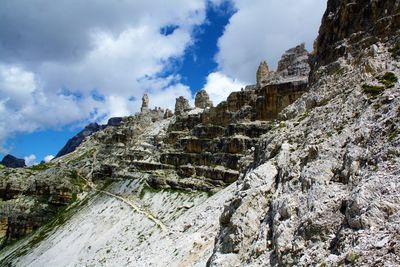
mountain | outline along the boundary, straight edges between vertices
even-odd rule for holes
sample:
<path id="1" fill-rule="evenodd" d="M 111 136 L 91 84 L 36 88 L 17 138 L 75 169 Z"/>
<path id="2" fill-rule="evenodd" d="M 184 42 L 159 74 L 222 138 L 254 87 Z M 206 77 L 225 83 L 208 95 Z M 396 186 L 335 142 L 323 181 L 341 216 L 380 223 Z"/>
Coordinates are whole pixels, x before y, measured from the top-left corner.
<path id="1" fill-rule="evenodd" d="M 9 154 L 7 154 L 2 160 L 0 163 L 1 164 L 6 167 L 13 168 L 22 168 L 26 166 L 25 164 L 25 160 L 24 159 L 20 159 L 13 156 Z"/>
<path id="2" fill-rule="evenodd" d="M 191 108 L 184 98 L 178 98 L 174 115 L 169 111 L 148 108 L 149 97 L 144 96 L 141 112 L 121 119 L 118 125 L 101 129 L 85 137 L 75 150 L 48 163 L 21 169 L 0 169 L 0 236 L 3 248 L 0 252 L 1 265 L 8 266 L 305 266 L 396 266 L 400 264 L 400 209 L 398 194 L 400 190 L 400 65 L 399 60 L 400 42 L 399 1 L 329 0 L 313 53 L 309 53 L 300 45 L 286 51 L 274 72 L 263 61 L 256 73 L 257 82 L 229 95 L 227 99 L 214 107 L 204 91 L 198 93 L 195 108 Z"/>
<path id="3" fill-rule="evenodd" d="M 56 158 L 63 156 L 72 152 L 85 140 L 85 138 L 107 127 L 112 126 L 119 126 L 123 118 L 119 117 L 109 118 L 107 125 L 100 125 L 96 123 L 92 123 L 88 124 L 85 128 L 73 137 L 67 141 L 67 142 L 61 150 L 57 153 Z"/>

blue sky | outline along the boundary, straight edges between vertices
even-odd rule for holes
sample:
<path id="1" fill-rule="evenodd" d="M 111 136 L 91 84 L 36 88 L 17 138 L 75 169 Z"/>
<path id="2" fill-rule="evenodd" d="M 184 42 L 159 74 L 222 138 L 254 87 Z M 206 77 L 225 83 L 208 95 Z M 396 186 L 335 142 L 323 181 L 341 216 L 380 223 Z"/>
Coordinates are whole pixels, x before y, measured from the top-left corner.
<path id="1" fill-rule="evenodd" d="M 130 115 L 139 110 L 142 93 L 149 93 L 150 105 L 173 108 L 175 98 L 182 95 L 193 101 L 195 91 L 206 89 L 215 103 L 220 102 L 231 92 L 254 82 L 255 71 L 260 61 L 266 60 L 273 68 L 284 51 L 302 42 L 311 50 L 326 3 L 319 0 L 254 0 L 250 2 L 243 0 L 195 0 L 191 1 L 173 0 L 167 2 L 162 0 L 121 2 L 117 5 L 111 1 L 98 0 L 95 7 L 89 1 L 73 0 L 66 1 L 35 0 L 28 2 L 21 0 L 3 0 L 0 4 L 0 154 L 10 153 L 21 158 L 28 157 L 29 163 L 39 162 L 49 155 L 55 155 L 68 139 L 78 132 L 88 123 L 94 121 L 104 124 L 109 117 Z"/>

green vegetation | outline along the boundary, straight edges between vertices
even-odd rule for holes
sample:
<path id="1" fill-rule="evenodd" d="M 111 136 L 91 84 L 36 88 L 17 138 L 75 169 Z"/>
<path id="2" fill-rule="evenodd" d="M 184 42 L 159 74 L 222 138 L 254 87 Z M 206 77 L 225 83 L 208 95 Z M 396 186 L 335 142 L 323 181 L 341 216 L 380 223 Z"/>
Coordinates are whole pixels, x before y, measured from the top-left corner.
<path id="1" fill-rule="evenodd" d="M 298 122 L 300 122 L 309 116 L 309 111 L 306 111 L 306 112 L 302 114 L 299 118 Z"/>
<path id="2" fill-rule="evenodd" d="M 377 78 L 380 83 L 384 85 L 385 85 L 386 88 L 390 88 L 394 87 L 395 83 L 399 80 L 393 72 L 387 72 L 382 76 L 378 76 Z"/>
<path id="3" fill-rule="evenodd" d="M 396 129 L 390 133 L 389 136 L 389 141 L 392 141 L 397 138 L 398 135 L 399 137 L 400 133 L 400 129 Z"/>
<path id="4" fill-rule="evenodd" d="M 1 164 L 0 165 L 0 170 L 3 169 L 5 169 L 5 166 Z"/>
<path id="5" fill-rule="evenodd" d="M 385 86 L 378 86 L 374 85 L 364 84 L 362 86 L 364 92 L 373 96 L 376 96 L 382 93 L 385 89 L 390 88 L 392 88 L 398 80 L 397 76 L 392 72 L 386 72 L 384 75 L 376 77 L 379 82 L 380 83 Z"/>
<path id="6" fill-rule="evenodd" d="M 72 184 L 79 187 L 81 192 L 86 184 L 84 180 L 80 175 L 77 170 L 71 170 L 69 174 L 70 179 Z"/>
<path id="7" fill-rule="evenodd" d="M 393 48 L 389 49 L 389 51 L 392 55 L 394 57 L 399 57 L 400 55 L 400 43 L 397 43 Z"/>
<path id="8" fill-rule="evenodd" d="M 357 252 L 351 251 L 346 255 L 345 261 L 346 263 L 351 264 L 355 264 L 360 256 Z"/>
<path id="9" fill-rule="evenodd" d="M 374 96 L 378 95 L 384 91 L 386 89 L 382 86 L 377 86 L 365 84 L 363 84 L 362 87 L 364 92 L 373 96 Z"/>
<path id="10" fill-rule="evenodd" d="M 50 168 L 52 166 L 49 164 L 45 163 L 41 163 L 41 164 L 30 166 L 32 167 L 29 167 L 30 170 L 37 171 L 42 171 Z"/>

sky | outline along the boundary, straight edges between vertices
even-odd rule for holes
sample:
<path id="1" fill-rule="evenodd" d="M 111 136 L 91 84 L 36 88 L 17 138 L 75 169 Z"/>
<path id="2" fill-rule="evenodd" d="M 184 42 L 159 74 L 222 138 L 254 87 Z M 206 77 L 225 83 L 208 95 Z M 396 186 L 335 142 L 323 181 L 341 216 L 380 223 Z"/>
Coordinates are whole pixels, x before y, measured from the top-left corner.
<path id="1" fill-rule="evenodd" d="M 173 108 L 177 97 L 184 96 L 192 102 L 196 92 L 205 88 L 215 105 L 226 98 L 230 92 L 239 90 L 246 85 L 255 83 L 255 73 L 260 62 L 266 60 L 271 67 L 275 68 L 280 57 L 288 49 L 304 42 L 311 52 L 326 5 L 324 0 L 160 0 L 30 0 L 1 0 L 0 5 L 0 156 L 9 153 L 26 160 L 29 165 L 51 159 L 69 139 L 90 122 L 104 123 L 111 117 L 131 115 L 139 111 L 143 94 L 148 93 L 151 107 Z"/>

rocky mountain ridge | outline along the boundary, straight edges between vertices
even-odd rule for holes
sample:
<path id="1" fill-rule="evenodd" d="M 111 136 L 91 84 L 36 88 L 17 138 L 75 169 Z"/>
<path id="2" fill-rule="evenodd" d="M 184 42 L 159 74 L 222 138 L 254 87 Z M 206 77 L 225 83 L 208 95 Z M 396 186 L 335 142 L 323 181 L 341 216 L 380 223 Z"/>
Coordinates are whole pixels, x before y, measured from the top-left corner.
<path id="1" fill-rule="evenodd" d="M 9 168 L 21 168 L 26 167 L 25 161 L 24 159 L 20 159 L 13 156 L 13 155 L 8 154 L 4 156 L 4 157 L 0 163 L 2 165 Z"/>
<path id="2" fill-rule="evenodd" d="M 400 1 L 365 1 L 329 0 L 314 51 L 310 56 L 301 45 L 286 52 L 275 73 L 263 62 L 257 72 L 257 83 L 232 94 L 223 102 L 213 107 L 204 91 L 198 94 L 194 110 L 183 98 L 177 99 L 175 115 L 157 108 L 150 111 L 148 98 L 144 97 L 141 113 L 122 119 L 120 124 L 100 130 L 86 137 L 76 150 L 49 163 L 29 168 L 0 170 L 2 201 L 0 205 L 1 224 L 0 231 L 4 247 L 0 254 L 1 264 L 15 266 L 101 265 L 122 266 L 336 266 L 349 265 L 372 266 L 397 266 L 400 262 L 400 208 L 398 201 L 400 186 L 400 84 L 400 65 L 397 51 L 400 41 L 399 21 Z M 22 241 L 9 245 L 11 241 L 24 237 Z"/>

